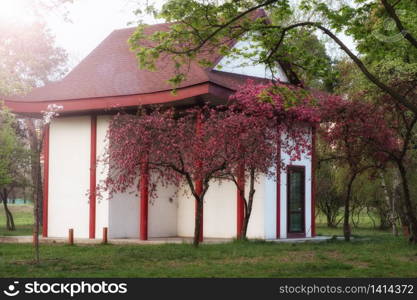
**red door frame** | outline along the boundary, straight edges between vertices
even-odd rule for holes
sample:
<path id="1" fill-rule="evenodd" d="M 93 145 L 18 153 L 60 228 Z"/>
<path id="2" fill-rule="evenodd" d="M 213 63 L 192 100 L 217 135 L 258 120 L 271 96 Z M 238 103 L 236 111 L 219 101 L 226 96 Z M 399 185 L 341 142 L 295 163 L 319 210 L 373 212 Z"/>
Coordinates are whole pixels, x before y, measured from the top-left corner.
<path id="1" fill-rule="evenodd" d="M 287 167 L 287 237 L 291 238 L 292 237 L 305 237 L 306 235 L 306 219 L 305 215 L 306 201 L 306 170 L 305 166 L 294 165 L 290 165 L 288 166 Z M 302 223 L 303 231 L 301 232 L 290 232 L 289 227 L 290 229 L 290 217 L 289 202 L 291 194 L 290 184 L 290 180 L 291 172 L 293 171 L 302 172 L 303 183 L 302 188 L 303 205 L 302 208 L 302 213 L 301 211 L 302 216 L 301 221 L 302 219 L 303 225 Z"/>

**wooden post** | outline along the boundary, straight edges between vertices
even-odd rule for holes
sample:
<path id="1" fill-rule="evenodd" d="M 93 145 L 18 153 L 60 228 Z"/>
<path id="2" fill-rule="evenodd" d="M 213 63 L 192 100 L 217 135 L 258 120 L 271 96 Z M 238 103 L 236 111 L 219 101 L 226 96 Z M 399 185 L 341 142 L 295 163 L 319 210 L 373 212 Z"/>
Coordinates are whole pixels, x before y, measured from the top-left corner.
<path id="1" fill-rule="evenodd" d="M 71 229 L 69 229 L 68 240 L 68 244 L 70 245 L 74 245 L 74 231 L 71 227 Z"/>
<path id="2" fill-rule="evenodd" d="M 145 158 L 141 163 L 140 172 L 140 221 L 139 236 L 140 240 L 148 240 L 148 204 L 149 198 L 148 200 L 149 194 L 148 188 L 149 182 L 149 175 L 148 162 Z"/>
<path id="3" fill-rule="evenodd" d="M 108 229 L 109 228 L 105 227 L 103 229 L 103 238 L 102 242 L 103 244 L 107 244 L 108 242 Z"/>

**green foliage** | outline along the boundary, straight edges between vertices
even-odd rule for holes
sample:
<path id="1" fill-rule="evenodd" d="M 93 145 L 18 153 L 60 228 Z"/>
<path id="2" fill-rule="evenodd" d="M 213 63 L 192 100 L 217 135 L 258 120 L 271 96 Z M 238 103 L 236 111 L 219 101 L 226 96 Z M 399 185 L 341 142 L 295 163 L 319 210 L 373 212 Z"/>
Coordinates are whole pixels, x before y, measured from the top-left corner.
<path id="1" fill-rule="evenodd" d="M 19 125 L 13 115 L 9 113 L 7 109 L 0 102 L 0 188 L 13 184 L 17 185 L 23 178 L 20 170 L 25 168 L 24 165 L 27 154 L 22 141 L 17 134 L 18 127 Z"/>
<path id="2" fill-rule="evenodd" d="M 63 49 L 55 46 L 54 42 L 54 38 L 49 30 L 42 24 L 32 24 L 28 25 L 2 21 L 0 24 L 0 96 L 26 92 L 31 88 L 42 85 L 52 80 L 56 80 L 66 73 L 66 66 L 67 54 Z"/>
<path id="3" fill-rule="evenodd" d="M 321 30 L 317 30 L 318 26 L 324 26 L 334 33 L 344 33 L 352 37 L 358 52 L 358 57 L 383 85 L 395 86 L 392 82 L 383 76 L 380 72 L 393 67 L 401 69 L 401 77 L 415 78 L 417 50 L 399 32 L 388 13 L 379 0 L 364 1 L 360 0 L 344 1 L 310 0 L 291 1 L 287 0 L 256 1 L 229 1 L 167 0 L 160 10 L 152 9 L 156 16 L 171 23 L 171 29 L 144 35 L 143 24 L 131 38 L 131 44 L 138 57 L 139 64 L 142 68 L 155 69 L 155 61 L 163 54 L 172 54 L 180 76 L 173 79 L 172 84 L 178 84 L 186 75 L 186 67 L 190 60 L 196 59 L 208 67 L 209 62 L 197 58 L 202 54 L 215 51 L 222 55 L 251 58 L 255 63 L 265 63 L 274 71 L 278 62 L 284 63 L 291 68 L 306 85 L 332 92 L 338 87 L 338 81 L 344 79 L 340 72 L 337 61 L 331 58 L 327 52 Z M 412 0 L 395 1 L 395 11 L 408 32 L 417 36 L 417 2 Z M 252 46 L 248 49 L 230 49 L 229 42 L 236 39 L 249 41 Z M 268 19 L 253 17 L 258 8 L 262 8 L 268 13 Z M 360 72 L 361 81 L 370 80 L 369 76 L 365 78 Z M 403 99 L 402 95 L 396 95 L 396 99 Z M 403 68 L 402 64 L 410 64 Z M 302 25 L 306 20 L 308 24 Z M 374 85 L 367 82 L 368 86 Z"/>

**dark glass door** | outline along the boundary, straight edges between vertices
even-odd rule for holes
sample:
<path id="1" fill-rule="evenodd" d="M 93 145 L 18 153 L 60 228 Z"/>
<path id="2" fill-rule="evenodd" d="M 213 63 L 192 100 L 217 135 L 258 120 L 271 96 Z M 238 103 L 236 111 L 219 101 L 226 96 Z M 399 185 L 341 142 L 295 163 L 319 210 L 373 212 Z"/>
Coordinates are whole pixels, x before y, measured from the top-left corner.
<path id="1" fill-rule="evenodd" d="M 305 223 L 304 219 L 305 203 L 305 168 L 300 166 L 290 166 L 289 165 L 287 175 L 287 229 L 288 233 L 301 234 L 305 232 Z"/>

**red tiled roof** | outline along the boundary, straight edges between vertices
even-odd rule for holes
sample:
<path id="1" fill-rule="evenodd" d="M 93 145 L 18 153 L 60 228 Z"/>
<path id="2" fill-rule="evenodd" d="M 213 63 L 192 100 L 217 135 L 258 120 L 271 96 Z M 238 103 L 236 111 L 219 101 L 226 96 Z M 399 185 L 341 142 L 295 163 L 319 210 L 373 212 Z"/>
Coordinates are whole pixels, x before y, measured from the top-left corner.
<path id="1" fill-rule="evenodd" d="M 64 78 L 60 81 L 32 90 L 28 95 L 14 97 L 9 100 L 34 101 L 53 101 L 127 95 L 150 93 L 169 90 L 173 87 L 166 81 L 174 76 L 175 69 L 168 55 L 160 59 L 157 63 L 157 72 L 150 71 L 139 69 L 135 55 L 129 48 L 127 41 L 129 37 L 134 33 L 135 28 L 128 28 L 114 31 L 76 67 Z M 185 87 L 209 81 L 208 72 L 196 62 L 192 62 L 189 71 L 187 78 L 178 88 Z M 155 31 L 163 30 L 168 28 L 168 24 L 159 24 L 147 27 L 146 33 L 150 34 Z M 218 57 L 218 54 L 213 54 L 211 58 L 214 62 Z"/>
<path id="2" fill-rule="evenodd" d="M 34 89 L 28 95 L 8 97 L 8 101 L 38 102 L 109 97 L 145 94 L 172 90 L 172 86 L 167 81 L 175 75 L 175 68 L 169 55 L 160 58 L 156 64 L 157 72 L 139 69 L 135 54 L 129 49 L 128 40 L 136 28 L 128 28 L 114 31 L 77 66 L 65 77 L 60 81 L 48 84 L 46 86 Z M 203 83 L 212 82 L 229 89 L 236 89 L 238 82 L 242 83 L 243 77 L 217 71 L 202 67 L 197 61 L 192 61 L 188 69 L 187 76 L 178 88 L 188 87 Z M 145 34 L 149 35 L 157 31 L 168 30 L 170 24 L 157 24 L 146 27 Z M 215 63 L 222 57 L 216 51 L 203 54 L 204 58 Z M 263 11 L 258 11 L 257 15 L 263 15 Z"/>

